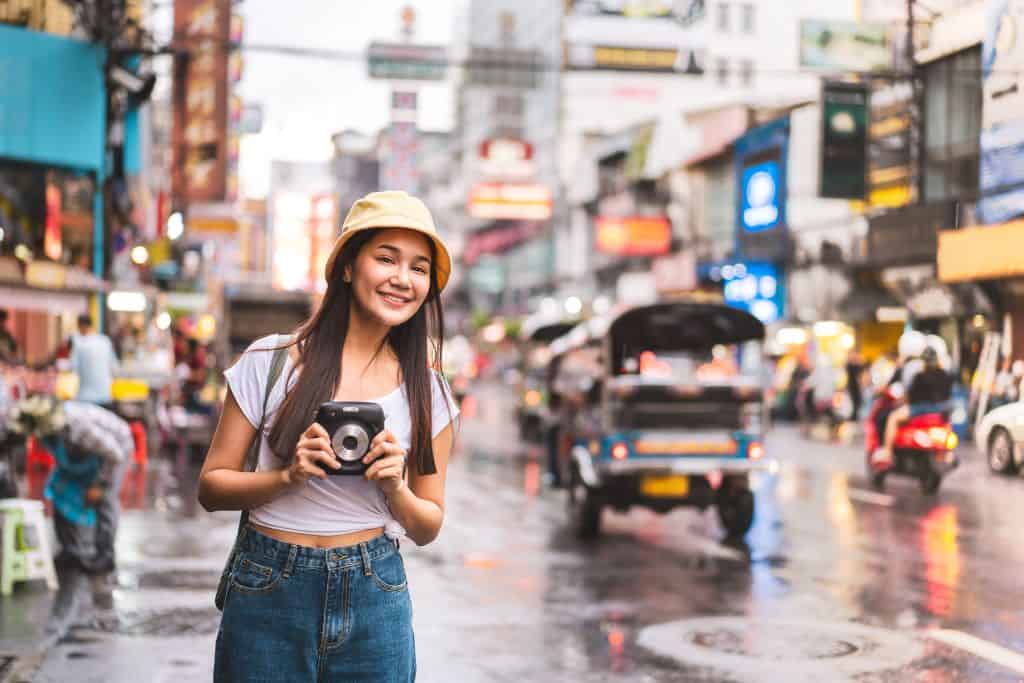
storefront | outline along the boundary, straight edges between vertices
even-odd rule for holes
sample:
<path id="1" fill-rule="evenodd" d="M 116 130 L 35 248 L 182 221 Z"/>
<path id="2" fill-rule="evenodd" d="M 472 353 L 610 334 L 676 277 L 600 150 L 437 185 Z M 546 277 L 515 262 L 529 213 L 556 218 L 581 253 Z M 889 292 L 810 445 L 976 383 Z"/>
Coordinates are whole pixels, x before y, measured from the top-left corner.
<path id="1" fill-rule="evenodd" d="M 0 61 L 4 66 L 4 86 L 0 93 L 0 106 L 6 123 L 0 131 L 0 305 L 12 312 L 9 324 L 28 360 L 36 363 L 52 357 L 64 337 L 74 329 L 73 320 L 79 313 L 90 312 L 102 321 L 103 311 L 93 297 L 107 288 L 100 278 L 104 271 L 103 214 L 100 192 L 103 171 L 106 92 L 100 67 L 106 58 L 103 49 L 86 42 L 0 25 Z"/>

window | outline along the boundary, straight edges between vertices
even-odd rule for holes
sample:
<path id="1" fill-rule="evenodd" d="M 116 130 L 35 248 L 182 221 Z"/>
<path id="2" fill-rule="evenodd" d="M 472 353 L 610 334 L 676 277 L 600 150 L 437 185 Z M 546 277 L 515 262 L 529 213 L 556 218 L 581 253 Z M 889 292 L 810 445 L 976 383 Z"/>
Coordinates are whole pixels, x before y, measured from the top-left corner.
<path id="1" fill-rule="evenodd" d="M 742 5 L 741 14 L 741 31 L 746 34 L 751 34 L 755 33 L 755 6 L 748 3 Z"/>
<path id="2" fill-rule="evenodd" d="M 715 70 L 716 80 L 719 84 L 727 84 L 729 76 L 729 61 L 725 58 L 717 58 Z"/>
<path id="3" fill-rule="evenodd" d="M 923 172 L 922 193 L 925 201 L 978 196 L 979 146 L 982 96 L 980 48 L 972 48 L 924 66 L 923 152 L 922 167 Z"/>
<path id="4" fill-rule="evenodd" d="M 740 62 L 739 70 L 741 86 L 749 86 L 753 84 L 754 76 L 754 62 L 750 59 L 742 59 Z"/>
<path id="5" fill-rule="evenodd" d="M 730 9 L 728 3 L 723 3 L 718 4 L 717 11 L 717 27 L 720 32 L 729 32 L 730 28 Z"/>

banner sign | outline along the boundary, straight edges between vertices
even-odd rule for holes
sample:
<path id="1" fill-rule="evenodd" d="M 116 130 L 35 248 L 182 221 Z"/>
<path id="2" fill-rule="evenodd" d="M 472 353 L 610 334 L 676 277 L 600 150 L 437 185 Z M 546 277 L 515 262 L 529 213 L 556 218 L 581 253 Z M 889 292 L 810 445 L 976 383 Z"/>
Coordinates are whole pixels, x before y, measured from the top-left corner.
<path id="1" fill-rule="evenodd" d="M 599 70 L 668 73 L 686 73 L 698 76 L 704 72 L 704 52 L 693 49 L 630 47 L 602 45 L 571 44 L 566 46 L 565 55 L 565 68 L 572 70 Z"/>
<path id="2" fill-rule="evenodd" d="M 866 193 L 867 167 L 868 92 L 866 84 L 857 83 L 827 82 L 823 85 L 822 104 L 822 136 L 819 193 L 821 197 L 848 199 L 863 199 Z"/>
<path id="3" fill-rule="evenodd" d="M 799 62 L 801 67 L 820 71 L 855 72 L 889 71 L 893 69 L 894 52 L 887 25 L 848 21 L 824 20 L 800 20 L 800 43 Z"/>
<path id="4" fill-rule="evenodd" d="M 703 20 L 706 14 L 706 0 L 678 0 L 674 2 L 666 2 L 646 0 L 624 0 L 620 1 L 598 0 L 566 0 L 566 14 L 577 16 L 597 16 L 620 17 L 635 19 L 652 19 L 669 20 L 684 26 L 689 26 Z"/>
<path id="5" fill-rule="evenodd" d="M 477 184 L 471 191 L 466 212 L 476 218 L 483 218 L 517 220 L 546 220 L 551 217 L 553 197 L 549 187 L 539 184 L 527 184 L 494 182 Z"/>
<path id="6" fill-rule="evenodd" d="M 189 50 L 189 58 L 179 61 L 174 80 L 174 123 L 172 147 L 175 171 L 172 175 L 173 195 L 191 201 L 223 201 L 227 194 L 228 148 L 228 70 L 231 18 L 231 0 L 176 0 L 174 8 L 174 43 Z"/>
<path id="7" fill-rule="evenodd" d="M 741 262 L 722 266 L 719 271 L 723 284 L 725 304 L 751 313 L 765 324 L 775 323 L 783 316 L 785 300 L 783 281 L 776 266 L 772 263 L 760 262 Z"/>
<path id="8" fill-rule="evenodd" d="M 1024 0 L 988 0 L 986 11 L 986 28 L 982 54 L 983 101 L 982 110 L 982 131 L 980 141 L 980 164 L 978 216 L 982 223 L 1001 223 L 1024 214 L 1024 108 L 1024 35 Z"/>

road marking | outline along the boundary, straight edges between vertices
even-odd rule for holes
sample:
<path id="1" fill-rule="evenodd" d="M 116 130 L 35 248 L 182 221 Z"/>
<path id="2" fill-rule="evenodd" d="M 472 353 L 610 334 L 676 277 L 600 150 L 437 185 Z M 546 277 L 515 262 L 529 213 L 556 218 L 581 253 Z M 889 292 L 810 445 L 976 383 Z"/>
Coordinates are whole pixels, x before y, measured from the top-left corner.
<path id="1" fill-rule="evenodd" d="M 893 496 L 865 490 L 853 488 L 849 488 L 847 491 L 848 498 L 856 501 L 880 505 L 888 507 L 893 506 L 895 499 Z"/>
<path id="2" fill-rule="evenodd" d="M 934 639 L 963 650 L 1016 672 L 1024 674 L 1024 655 L 991 642 L 960 631 L 945 629 L 929 630 L 928 635 Z"/>

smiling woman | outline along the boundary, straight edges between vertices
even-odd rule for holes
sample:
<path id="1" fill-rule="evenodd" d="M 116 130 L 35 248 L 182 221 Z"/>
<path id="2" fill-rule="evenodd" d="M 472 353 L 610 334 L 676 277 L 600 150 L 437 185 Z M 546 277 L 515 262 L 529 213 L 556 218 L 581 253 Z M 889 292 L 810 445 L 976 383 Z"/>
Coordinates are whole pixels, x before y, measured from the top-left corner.
<path id="1" fill-rule="evenodd" d="M 226 574 L 222 621 L 215 658 L 215 680 L 414 680 L 415 664 L 410 598 L 397 540 L 404 535 L 423 546 L 439 534 L 444 515 L 444 486 L 457 408 L 443 378 L 430 367 L 439 367 L 444 331 L 440 294 L 451 273 L 451 260 L 425 205 L 403 192 L 377 192 L 354 203 L 326 265 L 327 289 L 318 311 L 292 336 L 275 336 L 257 341 L 226 374 L 230 392 L 200 479 L 200 500 L 207 509 L 243 509 L 243 524 Z M 384 414 L 383 430 L 375 429 L 360 467 L 347 462 L 343 472 L 326 428 L 314 421 L 327 402 L 326 410 Z M 258 445 L 257 472 L 242 471 L 251 443 Z"/>

